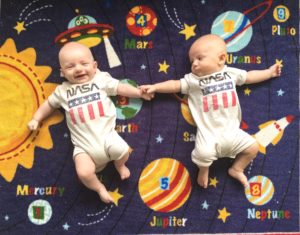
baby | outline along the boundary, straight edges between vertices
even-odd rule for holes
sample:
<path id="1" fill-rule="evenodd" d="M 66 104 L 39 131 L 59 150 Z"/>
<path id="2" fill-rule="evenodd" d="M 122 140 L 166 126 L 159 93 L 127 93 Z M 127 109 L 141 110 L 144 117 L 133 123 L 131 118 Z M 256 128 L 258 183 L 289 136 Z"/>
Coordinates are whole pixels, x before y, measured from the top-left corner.
<path id="1" fill-rule="evenodd" d="M 116 109 L 109 96 L 119 95 L 150 100 L 152 96 L 143 92 L 139 89 L 129 85 L 120 83 L 119 80 L 112 78 L 108 73 L 97 70 L 97 62 L 95 61 L 89 48 L 79 43 L 71 42 L 64 45 L 59 52 L 60 74 L 68 80 L 58 87 L 38 109 L 31 120 L 28 124 L 30 130 L 36 130 L 41 122 L 56 109 L 61 107 L 65 110 L 67 123 L 69 129 L 71 134 L 71 139 L 74 146 L 73 158 L 75 163 L 76 171 L 79 178 L 86 187 L 97 192 L 103 202 L 107 203 L 114 202 L 112 198 L 105 187 L 98 179 L 96 173 L 102 170 L 108 162 L 112 161 L 122 180 L 127 179 L 130 175 L 130 171 L 125 164 L 129 156 L 129 146 L 118 134 L 115 130 L 116 120 Z"/>
<path id="2" fill-rule="evenodd" d="M 173 93 L 180 92 L 188 95 L 188 105 L 197 127 L 197 131 L 194 150 L 192 152 L 192 161 L 199 167 L 197 181 L 200 186 L 207 188 L 208 183 L 209 167 L 213 162 L 219 158 L 226 157 L 235 158 L 233 165 L 228 170 L 229 175 L 241 182 L 244 187 L 248 187 L 248 180 L 243 171 L 251 161 L 256 157 L 258 150 L 258 144 L 254 138 L 239 128 L 241 120 L 241 111 L 236 89 L 236 85 L 250 84 L 264 81 L 281 75 L 281 65 L 275 64 L 264 70 L 259 70 L 247 71 L 225 66 L 227 52 L 224 40 L 219 36 L 210 34 L 198 38 L 192 45 L 189 51 L 189 57 L 191 64 L 191 73 L 187 74 L 179 80 L 171 80 L 151 85 L 141 86 L 141 89 L 149 94 L 157 92 L 164 93 Z"/>

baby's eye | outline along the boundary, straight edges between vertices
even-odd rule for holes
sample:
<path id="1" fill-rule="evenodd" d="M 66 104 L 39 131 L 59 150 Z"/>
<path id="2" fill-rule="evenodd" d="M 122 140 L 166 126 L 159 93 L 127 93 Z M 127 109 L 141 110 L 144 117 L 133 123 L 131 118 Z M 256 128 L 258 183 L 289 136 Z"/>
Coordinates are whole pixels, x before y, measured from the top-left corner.
<path id="1" fill-rule="evenodd" d="M 74 68 L 74 65 L 69 65 L 64 68 L 66 69 L 70 69 Z"/>

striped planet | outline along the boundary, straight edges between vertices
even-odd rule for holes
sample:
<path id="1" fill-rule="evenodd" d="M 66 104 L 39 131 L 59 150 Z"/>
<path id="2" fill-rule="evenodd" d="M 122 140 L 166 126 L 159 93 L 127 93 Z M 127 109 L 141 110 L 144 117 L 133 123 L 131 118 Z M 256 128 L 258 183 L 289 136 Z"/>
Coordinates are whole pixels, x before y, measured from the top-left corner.
<path id="1" fill-rule="evenodd" d="M 264 176 L 260 175 L 252 177 L 249 181 L 249 187 L 245 188 L 245 193 L 246 197 L 249 201 L 251 203 L 259 206 L 267 204 L 273 197 L 274 193 L 274 187 L 272 181 L 268 178 Z"/>
<path id="2" fill-rule="evenodd" d="M 218 35 L 223 38 L 226 43 L 228 53 L 229 52 L 237 52 L 241 50 L 248 45 L 252 37 L 253 32 L 251 24 L 249 19 L 243 14 L 239 12 L 233 11 L 227 11 L 216 18 L 216 19 L 213 23 L 210 33 Z M 247 30 L 241 31 L 248 25 L 251 26 Z"/>
<path id="3" fill-rule="evenodd" d="M 139 191 L 141 198 L 146 205 L 151 209 L 158 212 L 168 212 L 173 211 L 181 207 L 186 201 L 189 197 L 191 190 L 191 182 L 189 174 L 186 168 L 179 161 L 169 158 L 161 158 L 151 162 L 151 163 L 143 170 L 139 180 L 139 186 L 138 184 Z"/>

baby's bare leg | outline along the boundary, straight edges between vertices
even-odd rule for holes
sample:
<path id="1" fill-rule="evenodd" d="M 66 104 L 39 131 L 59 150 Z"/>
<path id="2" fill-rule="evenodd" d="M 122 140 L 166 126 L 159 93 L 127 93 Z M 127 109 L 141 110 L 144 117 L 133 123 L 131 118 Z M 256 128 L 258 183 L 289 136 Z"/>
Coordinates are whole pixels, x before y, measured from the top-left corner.
<path id="1" fill-rule="evenodd" d="M 115 160 L 114 163 L 116 169 L 120 175 L 120 176 L 122 180 L 126 179 L 130 177 L 130 170 L 126 167 L 125 163 L 126 163 L 129 157 L 129 152 L 123 156 L 124 157 L 118 160 Z"/>
<path id="2" fill-rule="evenodd" d="M 198 176 L 197 178 L 197 182 L 201 187 L 206 188 L 207 188 L 208 184 L 208 183 L 209 167 L 203 167 L 199 166 Z"/>
<path id="3" fill-rule="evenodd" d="M 99 180 L 95 172 L 96 167 L 94 162 L 88 154 L 84 153 L 80 153 L 74 157 L 74 160 L 77 174 L 82 183 L 88 188 L 92 190 L 97 192 L 103 202 L 108 203 L 113 202 L 113 199 L 109 194 L 106 188 Z"/>
<path id="4" fill-rule="evenodd" d="M 237 156 L 232 166 L 228 171 L 229 175 L 241 182 L 241 184 L 245 187 L 249 186 L 248 185 L 248 180 L 244 173 L 244 170 L 255 157 L 256 157 L 258 150 L 259 147 L 257 142 L 256 142 L 239 154 Z"/>

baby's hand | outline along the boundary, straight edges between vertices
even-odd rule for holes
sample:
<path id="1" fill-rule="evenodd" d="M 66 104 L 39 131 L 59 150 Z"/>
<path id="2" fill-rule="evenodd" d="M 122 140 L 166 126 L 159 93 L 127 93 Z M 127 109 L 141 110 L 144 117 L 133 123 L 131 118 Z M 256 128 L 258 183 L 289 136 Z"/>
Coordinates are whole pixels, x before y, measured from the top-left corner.
<path id="1" fill-rule="evenodd" d="M 32 119 L 27 125 L 29 129 L 29 130 L 33 131 L 37 129 L 39 125 L 39 122 L 37 120 L 33 119 Z"/>
<path id="2" fill-rule="evenodd" d="M 269 70 L 271 71 L 271 77 L 277 77 L 281 75 L 281 71 L 282 65 L 276 63 L 270 67 L 269 66 Z"/>
<path id="3" fill-rule="evenodd" d="M 143 85 L 139 87 L 144 91 L 142 92 L 145 92 L 149 94 L 154 94 L 156 91 L 155 85 Z"/>
<path id="4" fill-rule="evenodd" d="M 145 99 L 146 100 L 150 100 L 154 97 L 154 93 L 150 93 L 150 94 L 146 92 L 148 91 L 144 88 L 140 86 L 139 88 L 140 90 L 140 94 L 141 98 Z"/>

